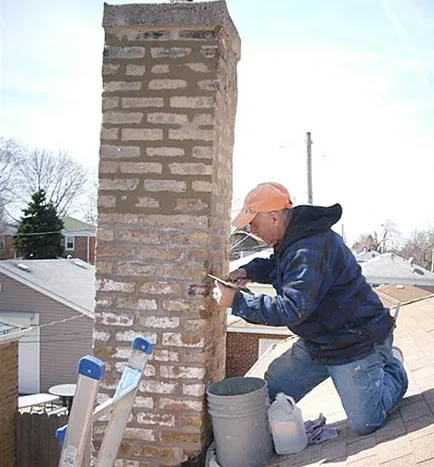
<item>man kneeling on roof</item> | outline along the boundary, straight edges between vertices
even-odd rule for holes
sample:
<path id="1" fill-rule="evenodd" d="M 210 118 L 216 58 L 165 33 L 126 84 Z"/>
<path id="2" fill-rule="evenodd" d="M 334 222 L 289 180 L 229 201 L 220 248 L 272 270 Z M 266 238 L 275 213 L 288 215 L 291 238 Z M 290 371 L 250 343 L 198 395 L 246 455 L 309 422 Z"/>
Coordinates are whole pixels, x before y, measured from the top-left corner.
<path id="1" fill-rule="evenodd" d="M 274 247 L 274 254 L 268 259 L 258 258 L 231 273 L 229 279 L 240 285 L 252 282 L 272 284 L 278 294 L 274 297 L 262 294 L 252 296 L 217 283 L 213 294 L 221 307 L 232 307 L 232 313 L 252 323 L 280 326 L 285 325 L 299 338 L 290 349 L 271 363 L 265 375 L 271 400 L 281 391 L 298 401 L 327 378 L 331 377 L 353 430 L 361 434 L 369 433 L 384 425 L 387 416 L 404 396 L 408 383 L 401 351 L 392 345 L 395 322 L 388 309 L 383 306 L 376 293 L 366 281 L 354 256 L 340 236 L 331 229 L 343 213 L 339 203 L 329 207 L 302 205 L 293 208 L 288 190 L 278 183 L 261 183 L 247 195 L 242 210 L 232 223 L 238 228 L 249 225 L 252 232 Z"/>

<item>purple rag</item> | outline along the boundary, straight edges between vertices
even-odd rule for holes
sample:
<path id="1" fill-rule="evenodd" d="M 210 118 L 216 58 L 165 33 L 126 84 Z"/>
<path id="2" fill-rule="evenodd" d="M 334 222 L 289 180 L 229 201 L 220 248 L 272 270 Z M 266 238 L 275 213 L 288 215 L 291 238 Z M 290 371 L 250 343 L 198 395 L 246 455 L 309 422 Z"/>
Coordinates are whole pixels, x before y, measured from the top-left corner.
<path id="1" fill-rule="evenodd" d="M 331 440 L 338 438 L 338 430 L 331 426 L 326 424 L 326 418 L 321 412 L 318 418 L 313 421 L 309 420 L 304 423 L 308 439 L 308 444 L 319 444 Z"/>

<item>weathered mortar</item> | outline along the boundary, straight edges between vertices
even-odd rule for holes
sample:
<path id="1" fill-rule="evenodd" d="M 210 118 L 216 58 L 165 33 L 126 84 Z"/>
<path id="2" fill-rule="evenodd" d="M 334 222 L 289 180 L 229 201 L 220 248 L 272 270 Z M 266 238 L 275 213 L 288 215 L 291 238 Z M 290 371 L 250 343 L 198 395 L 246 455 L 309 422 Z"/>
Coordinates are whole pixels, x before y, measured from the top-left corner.
<path id="1" fill-rule="evenodd" d="M 240 40 L 223 1 L 186 4 L 145 4 L 105 6 L 103 23 L 105 30 L 103 112 L 99 174 L 99 211 L 96 260 L 97 289 L 94 340 L 95 354 L 108 362 L 108 371 L 102 385 L 102 398 L 112 395 L 129 354 L 129 345 L 136 334 L 145 335 L 157 345 L 146 371 L 120 451 L 116 466 L 200 465 L 200 457 L 209 442 L 210 430 L 204 394 L 207 383 L 224 377 L 226 313 L 216 307 L 211 297 L 211 286 L 207 273 L 224 274 L 227 268 L 232 178 L 232 155 L 236 100 L 236 66 L 240 52 Z M 94 445 L 98 445 L 103 426 L 94 428 Z"/>

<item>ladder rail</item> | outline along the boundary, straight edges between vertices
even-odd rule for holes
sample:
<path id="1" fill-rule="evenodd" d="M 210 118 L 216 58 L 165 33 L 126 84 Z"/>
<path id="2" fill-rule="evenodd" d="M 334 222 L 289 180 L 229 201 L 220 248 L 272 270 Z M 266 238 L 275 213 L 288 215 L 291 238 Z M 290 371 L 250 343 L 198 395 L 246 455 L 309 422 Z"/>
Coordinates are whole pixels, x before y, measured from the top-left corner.
<path id="1" fill-rule="evenodd" d="M 80 360 L 78 368 L 78 383 L 72 406 L 68 425 L 57 430 L 56 435 L 63 445 L 59 462 L 59 467 L 88 467 L 89 459 L 91 431 L 92 423 L 108 414 L 109 419 L 97 457 L 95 467 L 110 467 L 114 464 L 134 402 L 137 391 L 153 346 L 145 337 L 136 337 L 133 341 L 131 354 L 114 396 L 94 408 L 101 380 L 104 374 L 105 364 L 93 356 L 86 356 Z"/>

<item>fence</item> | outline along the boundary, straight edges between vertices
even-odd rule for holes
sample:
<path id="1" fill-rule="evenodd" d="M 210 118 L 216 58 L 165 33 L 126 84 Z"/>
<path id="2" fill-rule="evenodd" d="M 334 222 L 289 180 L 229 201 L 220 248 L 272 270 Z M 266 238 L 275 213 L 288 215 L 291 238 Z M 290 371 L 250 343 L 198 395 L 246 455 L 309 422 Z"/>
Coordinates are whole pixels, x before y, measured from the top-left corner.
<path id="1" fill-rule="evenodd" d="M 67 424 L 68 417 L 65 410 L 42 413 L 17 412 L 16 434 L 17 450 L 17 466 L 22 467 L 57 467 L 59 460 L 61 449 L 58 439 L 55 437 L 56 429 Z"/>

